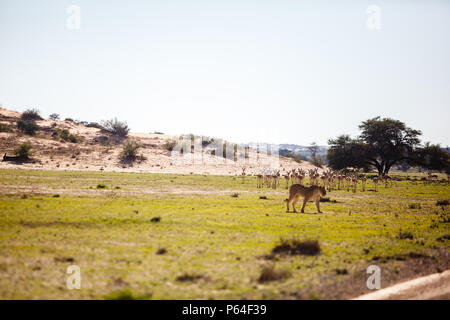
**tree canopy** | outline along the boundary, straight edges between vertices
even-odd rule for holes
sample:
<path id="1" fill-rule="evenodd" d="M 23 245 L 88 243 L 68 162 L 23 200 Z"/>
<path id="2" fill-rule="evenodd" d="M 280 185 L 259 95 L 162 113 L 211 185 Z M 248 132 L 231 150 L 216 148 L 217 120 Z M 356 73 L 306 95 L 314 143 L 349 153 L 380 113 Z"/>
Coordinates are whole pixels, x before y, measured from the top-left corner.
<path id="1" fill-rule="evenodd" d="M 373 167 L 376 168 L 380 175 L 388 173 L 392 166 L 406 161 L 409 165 L 420 166 L 432 170 L 448 170 L 449 164 L 449 154 L 438 145 L 433 145 L 429 143 L 422 146 L 419 138 L 422 134 L 420 130 L 416 130 L 408 127 L 401 121 L 388 118 L 375 117 L 361 123 L 359 127 L 361 133 L 357 138 L 353 139 L 348 135 L 342 135 L 328 141 L 329 147 L 327 157 L 330 167 L 337 170 L 349 167 L 360 168 L 367 170 Z"/>

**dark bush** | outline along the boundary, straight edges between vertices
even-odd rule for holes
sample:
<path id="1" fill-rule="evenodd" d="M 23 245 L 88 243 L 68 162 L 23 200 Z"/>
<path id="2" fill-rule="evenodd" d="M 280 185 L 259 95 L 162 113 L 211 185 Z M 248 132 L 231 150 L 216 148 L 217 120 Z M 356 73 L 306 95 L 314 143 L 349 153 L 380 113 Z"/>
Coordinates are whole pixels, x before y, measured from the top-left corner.
<path id="1" fill-rule="evenodd" d="M 40 128 L 36 123 L 34 120 L 18 120 L 17 122 L 17 126 L 20 131 L 28 135 L 35 135 L 36 131 L 40 129 Z"/>
<path id="2" fill-rule="evenodd" d="M 180 282 L 192 282 L 197 280 L 206 279 L 208 279 L 202 275 L 196 274 L 192 274 L 186 273 L 179 276 L 177 276 L 176 280 Z"/>
<path id="3" fill-rule="evenodd" d="M 60 119 L 60 115 L 56 113 L 53 113 L 49 115 L 49 119 L 53 121 L 61 120 Z"/>
<path id="4" fill-rule="evenodd" d="M 279 254 L 277 253 L 292 255 L 319 255 L 321 251 L 318 240 L 303 240 L 295 238 L 286 239 L 281 237 L 280 244 L 274 247 L 271 254 Z"/>
<path id="5" fill-rule="evenodd" d="M 38 109 L 28 109 L 22 113 L 21 118 L 23 120 L 42 120 L 42 118 Z"/>
<path id="6" fill-rule="evenodd" d="M 57 138 L 58 136 L 61 140 L 69 142 L 76 143 L 81 141 L 81 138 L 78 136 L 74 134 L 70 133 L 71 132 L 67 129 L 58 129 L 57 132 Z"/>
<path id="7" fill-rule="evenodd" d="M 104 130 L 116 136 L 124 138 L 128 135 L 130 129 L 129 128 L 126 122 L 122 122 L 114 118 L 114 119 L 103 121 L 102 124 Z"/>
<path id="8" fill-rule="evenodd" d="M 275 270 L 275 268 L 272 264 L 271 266 L 265 266 L 261 271 L 261 273 L 258 279 L 258 282 L 262 283 L 272 281 L 276 281 L 285 279 L 291 276 L 291 273 L 287 270 Z"/>
<path id="9" fill-rule="evenodd" d="M 400 231 L 398 235 L 398 238 L 401 239 L 413 239 L 414 237 L 412 233 L 407 231 L 406 232 Z"/>
<path id="10" fill-rule="evenodd" d="M 449 205 L 449 200 L 443 199 L 445 200 L 438 200 L 436 203 L 436 205 L 441 206 L 445 206 Z"/>

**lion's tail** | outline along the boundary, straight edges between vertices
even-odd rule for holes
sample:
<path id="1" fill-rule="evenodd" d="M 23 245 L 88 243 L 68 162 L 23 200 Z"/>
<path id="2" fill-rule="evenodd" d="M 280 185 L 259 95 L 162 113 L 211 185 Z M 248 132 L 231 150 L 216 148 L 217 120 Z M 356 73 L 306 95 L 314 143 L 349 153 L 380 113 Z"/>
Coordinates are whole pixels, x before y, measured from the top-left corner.
<path id="1" fill-rule="evenodd" d="M 284 202 L 288 202 L 288 201 L 287 197 L 284 201 Z"/>

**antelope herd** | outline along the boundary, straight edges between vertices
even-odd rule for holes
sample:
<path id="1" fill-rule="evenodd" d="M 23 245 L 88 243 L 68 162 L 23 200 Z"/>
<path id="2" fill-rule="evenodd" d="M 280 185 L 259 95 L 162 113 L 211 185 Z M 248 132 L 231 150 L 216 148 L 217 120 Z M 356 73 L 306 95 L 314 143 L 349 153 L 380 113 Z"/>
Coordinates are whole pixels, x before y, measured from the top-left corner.
<path id="1" fill-rule="evenodd" d="M 272 169 L 265 168 L 259 173 L 254 175 L 257 177 L 257 188 L 269 188 L 276 189 L 280 187 L 287 189 L 293 184 L 323 186 L 327 191 L 334 190 L 343 190 L 357 192 L 359 185 L 362 192 L 367 191 L 368 181 L 370 181 L 373 188 L 371 189 L 377 193 L 379 183 L 384 184 L 385 189 L 393 186 L 393 178 L 386 174 L 373 176 L 367 176 L 363 173 L 357 170 L 336 170 L 326 169 L 320 174 L 318 169 L 311 169 L 307 170 L 299 169 L 286 170 Z M 429 173 L 426 183 L 431 182 L 438 179 L 438 175 Z M 450 176 L 447 176 L 450 184 Z M 245 170 L 243 168 L 243 175 Z"/>
<path id="2" fill-rule="evenodd" d="M 324 170 L 320 175 L 318 169 L 310 169 L 306 171 L 302 169 L 283 170 L 265 168 L 259 173 L 254 175 L 257 177 L 257 188 L 263 188 L 265 187 L 275 189 L 282 187 L 288 189 L 290 185 L 296 184 L 313 186 L 313 185 L 325 187 L 327 191 L 334 190 L 343 190 L 357 192 L 359 181 L 362 193 L 366 191 L 367 182 L 370 180 L 373 187 L 373 191 L 377 192 L 379 183 L 383 183 L 385 188 L 393 187 L 393 178 L 386 174 L 373 176 L 370 177 L 357 170 L 350 170 L 348 169 L 335 171 L 330 169 Z M 429 173 L 425 183 L 429 183 L 439 179 L 438 175 Z M 447 175 L 448 184 L 450 184 L 450 175 Z M 243 175 L 245 175 L 245 169 L 243 169 Z"/>

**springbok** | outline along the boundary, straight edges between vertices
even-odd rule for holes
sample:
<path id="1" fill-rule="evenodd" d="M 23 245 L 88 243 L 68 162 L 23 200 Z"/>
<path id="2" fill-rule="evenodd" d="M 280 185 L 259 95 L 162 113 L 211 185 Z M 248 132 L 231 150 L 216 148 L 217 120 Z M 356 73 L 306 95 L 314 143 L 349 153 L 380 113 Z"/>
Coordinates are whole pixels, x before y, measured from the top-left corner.
<path id="1" fill-rule="evenodd" d="M 285 178 L 286 185 L 286 189 L 290 188 L 289 187 L 290 173 L 288 172 L 284 174 L 283 173 L 284 180 Z"/>
<path id="2" fill-rule="evenodd" d="M 392 185 L 392 178 L 389 176 L 385 174 L 383 174 L 381 178 L 382 180 L 382 182 L 383 180 L 385 184 L 385 188 L 387 188 L 389 185 L 389 183 L 391 187 Z"/>
<path id="3" fill-rule="evenodd" d="M 352 182 L 352 189 L 353 193 L 356 193 L 357 189 L 358 179 L 357 175 L 353 175 L 351 178 Z"/>
<path id="4" fill-rule="evenodd" d="M 378 181 L 378 177 L 373 177 L 373 180 L 372 178 L 374 185 L 374 190 L 375 192 L 379 191 L 377 189 Z"/>
<path id="5" fill-rule="evenodd" d="M 243 166 L 241 175 L 242 179 L 242 183 L 245 183 L 245 179 L 246 173 L 245 172 L 246 168 L 244 167 Z"/>
<path id="6" fill-rule="evenodd" d="M 367 179 L 364 175 L 361 179 L 362 186 L 362 190 L 363 192 L 365 191 L 365 187 Z"/>
<path id="7" fill-rule="evenodd" d="M 261 174 L 257 174 L 257 188 L 262 188 L 263 184 L 263 175 Z"/>
<path id="8" fill-rule="evenodd" d="M 346 184 L 346 189 L 348 193 L 350 190 L 351 178 L 350 176 L 346 176 L 345 178 Z"/>
<path id="9" fill-rule="evenodd" d="M 341 174 L 340 175 L 339 174 L 337 178 L 338 180 L 338 190 L 342 189 L 341 188 L 341 184 L 343 188 L 344 186 L 344 184 L 345 176 Z"/>

